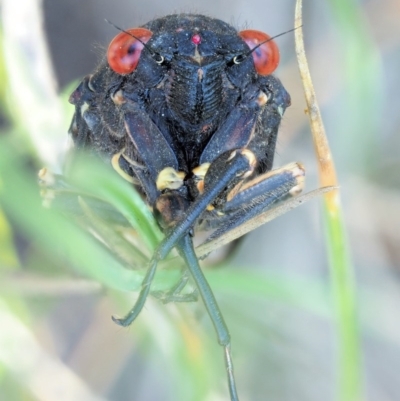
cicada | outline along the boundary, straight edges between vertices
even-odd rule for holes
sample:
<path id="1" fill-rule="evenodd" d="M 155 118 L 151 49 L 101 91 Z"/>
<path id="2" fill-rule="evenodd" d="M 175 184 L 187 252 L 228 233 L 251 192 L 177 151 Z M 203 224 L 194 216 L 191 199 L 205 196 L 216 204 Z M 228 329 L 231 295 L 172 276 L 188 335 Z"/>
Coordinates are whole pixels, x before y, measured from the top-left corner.
<path id="1" fill-rule="evenodd" d="M 195 253 L 192 238 L 198 230 L 210 231 L 210 240 L 219 237 L 263 213 L 277 203 L 299 192 L 304 181 L 304 169 L 300 163 L 294 163 L 278 169 L 272 170 L 278 130 L 284 113 L 290 102 L 290 96 L 278 79 L 272 75 L 279 63 L 279 50 L 273 39 L 265 33 L 255 30 L 238 30 L 223 21 L 197 14 L 176 14 L 154 20 L 140 27 L 120 31 L 110 44 L 104 59 L 93 74 L 86 76 L 70 97 L 70 101 L 76 108 L 69 132 L 77 149 L 85 149 L 107 160 L 117 172 L 142 192 L 165 236 L 153 254 L 136 303 L 124 318 L 112 318 L 120 326 L 129 326 L 140 313 L 148 296 L 158 263 L 175 248 L 183 259 L 189 276 L 195 285 L 215 328 L 219 344 L 223 347 L 231 401 L 238 401 L 233 368 L 229 332 L 212 291 L 204 276 Z M 182 282 L 171 296 L 182 290 L 186 281 Z"/>

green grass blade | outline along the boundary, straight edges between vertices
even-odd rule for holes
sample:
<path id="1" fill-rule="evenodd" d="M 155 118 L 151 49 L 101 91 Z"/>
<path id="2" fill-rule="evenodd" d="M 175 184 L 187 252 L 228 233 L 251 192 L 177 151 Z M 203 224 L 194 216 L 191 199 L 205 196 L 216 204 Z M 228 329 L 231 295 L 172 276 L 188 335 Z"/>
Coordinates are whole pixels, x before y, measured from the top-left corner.
<path id="1" fill-rule="evenodd" d="M 329 256 L 329 263 L 331 272 L 332 294 L 335 307 L 339 354 L 338 368 L 339 394 L 337 398 L 341 401 L 360 401 L 364 399 L 363 378 L 361 355 L 361 346 L 358 323 L 356 316 L 357 307 L 355 286 L 353 279 L 353 269 L 348 251 L 340 199 L 339 188 L 324 194 L 323 202 L 326 231 L 326 244 Z M 300 28 L 295 30 L 296 50 L 300 73 L 303 83 L 318 167 L 321 186 L 338 186 L 333 158 L 329 146 L 312 82 L 304 49 L 302 29 L 302 18 L 301 14 L 302 0 L 297 0 L 296 7 L 295 26 Z"/>
<path id="2" fill-rule="evenodd" d="M 14 246 L 13 241 L 11 228 L 4 214 L 2 209 L 0 207 L 0 270 L 11 269 L 17 267 L 19 263 L 18 260 L 17 253 Z"/>
<path id="3" fill-rule="evenodd" d="M 125 181 L 109 168 L 103 164 L 91 159 L 86 158 L 76 162 L 74 166 L 68 174 L 68 179 L 84 193 L 88 192 L 108 202 L 120 211 L 135 229 L 151 251 L 153 251 L 160 241 L 162 236 L 153 216 L 141 197 L 132 187 L 132 184 Z"/>
<path id="4" fill-rule="evenodd" d="M 78 272 L 86 276 L 91 277 L 109 287 L 130 291 L 139 290 L 144 274 L 144 269 L 137 271 L 128 270 L 130 266 L 123 266 L 101 243 L 88 233 L 76 227 L 73 223 L 54 211 L 43 208 L 39 194 L 39 188 L 32 174 L 23 167 L 22 161 L 15 157 L 17 152 L 3 139 L 0 143 L 0 175 L 2 182 L 2 186 L 0 190 L 0 202 L 6 213 L 28 238 L 32 238 L 43 249 L 54 257 L 62 259 L 60 264 L 65 264 L 65 260 L 72 264 Z M 172 285 L 177 279 L 178 271 L 161 271 L 155 281 L 154 290 L 165 289 Z"/>
<path id="5" fill-rule="evenodd" d="M 341 207 L 339 205 L 335 210 L 331 210 L 328 200 L 324 200 L 324 212 L 326 232 L 326 242 L 329 258 L 329 263 L 331 275 L 332 294 L 335 308 L 339 343 L 339 399 L 342 401 L 359 401 L 364 400 L 361 346 L 358 322 L 358 317 L 355 286 L 353 274 L 353 269 L 348 250 L 346 234 Z"/>

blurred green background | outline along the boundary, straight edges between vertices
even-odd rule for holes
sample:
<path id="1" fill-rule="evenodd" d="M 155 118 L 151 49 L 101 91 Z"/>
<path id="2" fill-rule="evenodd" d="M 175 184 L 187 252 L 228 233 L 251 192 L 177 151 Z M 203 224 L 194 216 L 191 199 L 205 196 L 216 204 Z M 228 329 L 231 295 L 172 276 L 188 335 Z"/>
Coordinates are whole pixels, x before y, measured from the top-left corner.
<path id="1" fill-rule="evenodd" d="M 94 70 L 116 30 L 104 22 L 104 17 L 125 28 L 138 26 L 153 18 L 174 12 L 199 12 L 225 20 L 240 29 L 250 27 L 275 35 L 293 27 L 294 2 L 290 0 L 181 1 L 70 0 L 56 1 L 1 0 L 0 99 L 0 401 L 23 401 L 227 400 L 227 393 L 222 355 L 212 327 L 201 303 L 163 305 L 151 298 L 133 327 L 123 330 L 110 321 L 111 314 L 123 314 L 133 305 L 145 261 L 159 236 L 148 213 L 126 184 L 98 169 L 92 189 L 77 178 L 76 185 L 82 191 L 107 203 L 112 211 L 104 220 L 92 215 L 84 200 L 79 213 L 66 218 L 41 206 L 37 173 L 43 166 L 60 173 L 67 149 L 67 132 L 73 109 L 66 100 L 81 78 Z M 347 1 L 343 0 L 318 1 L 304 1 L 304 35 L 307 55 L 339 176 L 349 245 L 355 269 L 362 356 L 361 374 L 364 378 L 364 400 L 397 401 L 400 396 L 400 325 L 396 316 L 400 305 L 400 225 L 399 128 L 400 3 L 394 0 Z M 240 400 L 337 400 L 342 396 L 338 388 L 338 344 L 330 292 L 329 273 L 319 199 L 314 200 L 249 234 L 226 262 L 207 268 L 206 273 L 230 328 Z M 307 191 L 318 187 L 317 170 L 296 61 L 293 37 L 290 33 L 278 39 L 282 63 L 276 72 L 293 98 L 281 127 L 275 166 L 300 160 L 307 168 Z M 178 277 L 175 260 L 157 274 L 155 289 L 167 289 Z M 91 225 L 119 252 L 114 252 L 79 227 Z M 115 208 L 137 229 L 129 230 L 127 221 L 123 221 L 123 232 L 107 224 L 108 218 L 115 222 Z"/>

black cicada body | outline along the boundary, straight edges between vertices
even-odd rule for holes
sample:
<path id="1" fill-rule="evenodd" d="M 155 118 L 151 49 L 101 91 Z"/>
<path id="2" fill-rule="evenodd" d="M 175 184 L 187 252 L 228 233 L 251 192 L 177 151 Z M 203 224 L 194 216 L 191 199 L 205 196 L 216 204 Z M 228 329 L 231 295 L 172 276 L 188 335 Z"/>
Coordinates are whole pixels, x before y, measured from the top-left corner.
<path id="1" fill-rule="evenodd" d="M 130 324 L 140 312 L 148 294 L 158 261 L 166 257 L 172 248 L 176 247 L 184 260 L 214 324 L 220 344 L 224 347 L 231 399 L 237 400 L 230 349 L 229 334 L 210 288 L 199 267 L 193 248 L 191 236 L 198 227 L 214 230 L 212 237 L 217 237 L 263 212 L 276 202 L 298 191 L 301 187 L 304 170 L 297 163 L 277 170 L 272 170 L 277 134 L 284 111 L 290 104 L 290 97 L 278 79 L 271 75 L 279 63 L 279 50 L 269 36 L 259 31 L 247 30 L 239 32 L 225 22 L 200 15 L 181 14 L 172 15 L 152 21 L 142 27 L 123 31 L 116 36 L 108 48 L 107 57 L 93 74 L 86 77 L 71 96 L 70 101 L 77 108 L 69 131 L 77 148 L 86 148 L 107 160 L 122 176 L 142 190 L 166 236 L 154 254 L 137 303 L 124 319 L 113 319 L 118 323 L 125 326 Z"/>

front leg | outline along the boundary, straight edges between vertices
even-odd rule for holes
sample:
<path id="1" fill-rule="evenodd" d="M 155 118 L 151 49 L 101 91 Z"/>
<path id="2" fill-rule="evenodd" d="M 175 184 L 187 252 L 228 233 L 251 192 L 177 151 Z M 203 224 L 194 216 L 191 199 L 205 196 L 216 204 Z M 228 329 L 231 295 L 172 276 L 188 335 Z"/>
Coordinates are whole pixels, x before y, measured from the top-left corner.
<path id="1" fill-rule="evenodd" d="M 179 168 L 179 164 L 175 154 L 172 148 L 159 129 L 154 123 L 146 112 L 137 103 L 133 103 L 126 106 L 124 113 L 124 123 L 127 134 L 127 141 L 133 151 L 141 161 L 145 168 L 136 168 L 132 165 L 133 170 L 139 179 L 146 194 L 150 205 L 154 205 L 163 188 L 164 183 L 159 181 L 167 180 L 169 186 L 174 185 L 176 189 L 183 185 L 184 173 L 178 172 Z M 171 184 L 170 180 L 175 180 L 175 184 Z M 167 174 L 170 170 L 173 176 Z M 172 172 L 176 172 L 175 176 Z"/>
<path id="2" fill-rule="evenodd" d="M 200 164 L 211 163 L 221 155 L 227 151 L 239 148 L 247 148 L 253 152 L 258 162 L 258 172 L 262 173 L 273 168 L 272 167 L 275 151 L 276 141 L 279 125 L 286 109 L 290 104 L 290 97 L 278 79 L 272 76 L 263 77 L 259 76 L 256 81 L 244 90 L 241 101 L 237 105 L 230 113 L 224 124 L 214 133 L 201 155 Z"/>
<path id="3" fill-rule="evenodd" d="M 150 291 L 150 287 L 156 271 L 158 262 L 164 259 L 183 237 L 189 234 L 196 221 L 207 208 L 232 182 L 245 175 L 251 173 L 254 169 L 254 158 L 250 152 L 245 150 L 237 150 L 232 152 L 231 156 L 225 166 L 225 168 L 219 179 L 212 182 L 204 193 L 186 210 L 185 219 L 179 221 L 176 224 L 160 244 L 155 251 L 151 261 L 140 291 L 138 299 L 136 303 L 129 313 L 123 319 L 113 318 L 116 323 L 122 326 L 127 326 L 131 324 L 139 314 L 143 307 L 146 299 Z M 175 194 L 179 197 L 178 193 Z"/>
<path id="4" fill-rule="evenodd" d="M 298 194 L 302 191 L 304 184 L 304 177 L 305 173 L 304 168 L 300 163 L 292 163 L 281 168 L 270 171 L 244 183 L 238 191 L 231 191 L 228 195 L 226 201 L 217 215 L 204 216 L 204 230 L 217 229 L 206 239 L 205 244 L 219 237 L 270 209 L 278 203 Z"/>

